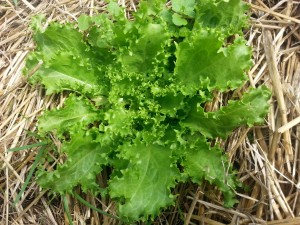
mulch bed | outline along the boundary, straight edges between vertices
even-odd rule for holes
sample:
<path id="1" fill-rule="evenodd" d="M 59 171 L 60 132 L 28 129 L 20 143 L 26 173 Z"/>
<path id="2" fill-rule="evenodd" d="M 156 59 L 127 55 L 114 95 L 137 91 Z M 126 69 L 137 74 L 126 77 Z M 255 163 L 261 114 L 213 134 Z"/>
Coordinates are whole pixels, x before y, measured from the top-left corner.
<path id="1" fill-rule="evenodd" d="M 300 224 L 300 109 L 300 2 L 296 0 L 254 0 L 250 3 L 251 26 L 245 33 L 249 45 L 253 46 L 253 57 L 254 65 L 248 74 L 249 80 L 243 88 L 256 87 L 265 84 L 273 91 L 273 97 L 270 103 L 270 110 L 264 125 L 251 128 L 243 127 L 238 129 L 226 140 L 221 143 L 226 150 L 232 162 L 238 165 L 239 178 L 249 188 L 238 193 L 239 202 L 234 209 L 225 209 L 218 201 L 218 192 L 206 182 L 199 186 L 191 184 L 181 184 L 173 191 L 179 195 L 176 205 L 166 210 L 153 224 L 209 224 L 213 225 L 234 224 L 267 224 L 271 225 L 290 224 Z M 75 1 L 71 0 L 19 1 L 0 0 L 0 193 L 0 224 L 69 224 L 61 198 L 41 190 L 33 179 L 29 183 L 18 204 L 14 206 L 14 200 L 21 189 L 37 154 L 37 147 L 16 152 L 8 152 L 12 148 L 28 145 L 37 142 L 35 135 L 37 117 L 42 110 L 57 107 L 62 103 L 63 96 L 45 96 L 43 88 L 30 85 L 22 74 L 22 70 L 26 56 L 34 47 L 29 26 L 32 15 L 45 14 L 48 21 L 74 21 L 83 13 L 91 15 L 104 11 L 107 5 L 102 1 L 86 0 Z M 74 224 L 119 224 L 117 221 L 94 211 L 69 196 L 69 206 Z M 116 214 L 115 203 L 109 199 L 85 196 L 88 201 L 111 214 Z M 135 9 L 137 1 L 118 1 L 130 11 Z M 213 104 L 220 105 L 223 95 L 214 100 Z"/>

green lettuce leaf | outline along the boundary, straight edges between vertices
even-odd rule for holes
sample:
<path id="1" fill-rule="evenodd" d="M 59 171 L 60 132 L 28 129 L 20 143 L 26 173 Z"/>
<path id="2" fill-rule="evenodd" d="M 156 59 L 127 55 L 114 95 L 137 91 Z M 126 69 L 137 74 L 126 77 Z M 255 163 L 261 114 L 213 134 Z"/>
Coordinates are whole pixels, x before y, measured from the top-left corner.
<path id="1" fill-rule="evenodd" d="M 66 24 L 64 25 L 56 23 L 51 23 L 44 32 L 37 32 L 33 37 L 36 43 L 37 47 L 37 51 L 41 53 L 44 61 L 52 60 L 58 52 L 69 52 L 75 56 L 79 56 L 87 50 L 87 46 L 82 40 L 83 36 L 78 30 L 74 28 L 74 25 L 70 24 Z M 85 53 L 83 57 L 87 55 Z"/>
<path id="2" fill-rule="evenodd" d="M 186 15 L 190 17 L 194 17 L 195 13 L 194 10 L 195 4 L 195 0 L 172 0 L 172 8 L 175 12 L 180 13 Z"/>
<path id="3" fill-rule="evenodd" d="M 92 24 L 92 19 L 91 17 L 84 14 L 82 14 L 78 19 L 78 27 L 80 31 L 84 31 L 88 29 Z"/>
<path id="4" fill-rule="evenodd" d="M 174 198 L 171 194 L 170 188 L 175 186 L 175 181 L 179 176 L 179 171 L 171 157 L 171 150 L 165 147 L 155 144 L 146 144 L 142 142 L 138 142 L 134 145 L 127 145 L 122 147 L 122 157 L 130 160 L 128 167 L 123 173 L 121 177 L 116 177 L 112 178 L 109 184 L 110 195 L 111 197 L 120 199 L 118 208 L 121 215 L 130 221 L 135 221 L 142 218 L 146 219 L 148 215 L 157 215 L 160 209 L 172 204 L 174 199 Z"/>
<path id="5" fill-rule="evenodd" d="M 241 100 L 229 101 L 228 105 L 221 108 L 221 109 L 214 112 L 204 112 L 203 108 L 195 106 L 194 107 L 187 118 L 182 121 L 182 125 L 188 127 L 192 130 L 196 131 L 200 131 L 203 135 L 207 137 L 212 138 L 220 137 L 225 138 L 236 128 L 243 125 L 252 126 L 255 124 L 260 124 L 264 122 L 264 116 L 268 111 L 269 106 L 268 101 L 271 95 L 270 91 L 266 87 L 262 86 L 260 88 L 254 89 L 245 94 Z"/>
<path id="6" fill-rule="evenodd" d="M 248 26 L 248 17 L 246 13 L 249 7 L 243 1 L 237 0 L 202 0 L 198 1 L 197 8 L 197 17 L 196 21 L 204 27 L 216 28 L 229 35 L 237 33 L 242 34 L 241 29 Z"/>
<path id="7" fill-rule="evenodd" d="M 110 148 L 106 146 L 102 146 L 97 139 L 98 132 L 93 131 L 86 132 L 79 129 L 71 133 L 71 142 L 64 142 L 62 146 L 62 150 L 67 156 L 67 160 L 61 165 L 53 171 L 44 171 L 40 173 L 37 179 L 38 182 L 41 187 L 50 189 L 54 192 L 59 193 L 72 192 L 73 188 L 79 184 L 84 191 L 100 192 L 99 186 L 96 182 L 96 175 L 100 173 L 102 166 L 108 163 L 108 155 Z"/>
<path id="8" fill-rule="evenodd" d="M 66 131 L 75 126 L 80 127 L 85 127 L 89 124 L 102 119 L 103 115 L 101 115 L 101 111 L 96 109 L 88 100 L 82 97 L 77 97 L 74 95 L 70 95 L 64 103 L 64 107 L 60 109 L 56 110 L 46 111 L 43 115 L 39 117 L 38 125 L 39 129 L 39 134 L 44 136 L 48 132 L 54 132 L 58 135 L 62 135 L 64 131 Z"/>
<path id="9" fill-rule="evenodd" d="M 143 73 L 156 71 L 154 65 L 160 64 L 160 63 L 164 62 L 166 54 L 164 48 L 169 42 L 169 38 L 168 33 L 165 29 L 163 25 L 159 24 L 148 24 L 139 28 L 140 37 L 136 40 L 131 41 L 129 47 L 121 53 L 120 57 L 120 61 L 127 71 L 132 72 L 139 72 Z"/>
<path id="10" fill-rule="evenodd" d="M 125 136 L 131 134 L 133 129 L 133 120 L 135 116 L 133 112 L 129 110 L 126 110 L 124 106 L 123 108 L 122 105 L 114 105 L 116 106 L 109 110 L 105 113 L 104 117 L 108 124 L 102 128 L 105 132 L 109 132 L 113 134 L 119 134 L 123 136 Z"/>
<path id="11" fill-rule="evenodd" d="M 237 181 L 229 165 L 228 159 L 222 155 L 222 151 L 216 147 L 212 148 L 209 145 L 203 138 L 197 138 L 197 142 L 193 141 L 194 143 L 194 148 L 187 149 L 185 158 L 182 164 L 183 164 L 184 170 L 187 175 L 191 177 L 192 181 L 199 184 L 204 180 L 206 180 L 215 185 L 222 191 L 224 198 L 224 203 L 226 207 L 232 207 L 236 202 L 234 189 L 236 188 Z"/>
<path id="12" fill-rule="evenodd" d="M 194 95 L 198 90 L 202 88 L 217 89 L 221 91 L 237 88 L 237 87 L 241 86 L 246 79 L 244 72 L 249 69 L 252 64 L 250 56 L 251 56 L 251 52 L 250 47 L 247 47 L 245 41 L 240 38 L 236 39 L 233 44 L 226 47 L 222 47 L 223 43 L 223 39 L 217 30 L 205 30 L 203 29 L 198 31 L 194 31 L 191 37 L 178 44 L 176 54 L 177 61 L 176 59 L 175 75 L 178 81 L 182 86 L 182 91 L 188 95 Z"/>
<path id="13" fill-rule="evenodd" d="M 172 17 L 172 19 L 173 23 L 177 26 L 180 26 L 187 25 L 187 23 L 188 23 L 186 19 L 185 19 L 180 15 L 176 13 L 174 13 Z"/>
<path id="14" fill-rule="evenodd" d="M 95 55 L 83 41 L 83 35 L 77 30 L 70 25 L 65 25 L 65 26 L 53 23 L 43 32 L 38 32 L 34 37 L 38 47 L 27 59 L 26 63 L 25 74 L 33 70 L 39 62 L 43 62 L 41 66 L 33 75 L 30 79 L 32 83 L 40 82 L 45 86 L 47 91 L 46 94 L 50 94 L 60 92 L 66 90 L 73 90 L 82 93 L 105 94 L 105 83 L 95 63 L 96 59 Z M 101 85 L 98 84 L 102 81 Z"/>

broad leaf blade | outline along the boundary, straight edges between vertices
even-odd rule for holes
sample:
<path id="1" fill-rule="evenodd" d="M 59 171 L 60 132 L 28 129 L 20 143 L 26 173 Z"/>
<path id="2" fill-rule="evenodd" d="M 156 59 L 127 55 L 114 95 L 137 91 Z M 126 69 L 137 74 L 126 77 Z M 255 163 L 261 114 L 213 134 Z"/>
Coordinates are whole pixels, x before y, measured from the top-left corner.
<path id="1" fill-rule="evenodd" d="M 179 175 L 179 171 L 174 164 L 170 149 L 164 147 L 156 144 L 145 145 L 144 143 L 138 143 L 133 146 L 128 146 L 124 149 L 127 158 L 131 160 L 127 170 L 125 170 L 122 177 L 114 177 L 109 184 L 110 192 L 110 197 L 124 199 L 124 203 L 119 203 L 119 209 L 121 216 L 131 221 L 137 220 L 142 218 L 146 218 L 151 215 L 157 215 L 160 209 L 173 203 L 173 197 L 171 194 L 170 188 L 175 186 L 175 180 Z"/>
<path id="2" fill-rule="evenodd" d="M 125 66 L 126 70 L 132 72 L 143 72 L 141 73 L 150 72 L 154 72 L 155 68 L 154 65 L 159 64 L 163 62 L 165 58 L 165 53 L 164 48 L 169 42 L 169 38 L 168 34 L 163 25 L 159 24 L 148 24 L 139 28 L 140 36 L 138 39 L 131 42 L 129 47 L 121 54 L 120 59 L 121 63 Z"/>
<path id="3" fill-rule="evenodd" d="M 62 147 L 63 152 L 67 155 L 67 160 L 54 171 L 50 172 L 40 172 L 38 178 L 38 182 L 41 187 L 48 188 L 57 193 L 71 192 L 74 187 L 81 184 L 82 189 L 86 191 L 87 190 L 99 191 L 99 187 L 96 183 L 96 175 L 101 172 L 101 166 L 108 164 L 107 155 L 110 149 L 109 147 L 103 146 L 98 142 L 96 141 L 94 136 L 98 134 L 91 132 L 86 134 L 84 131 L 80 130 L 74 132 L 71 134 L 72 138 L 70 142 L 64 143 Z"/>
<path id="4" fill-rule="evenodd" d="M 191 130 L 200 131 L 204 136 L 212 138 L 220 137 L 225 138 L 231 133 L 233 129 L 243 125 L 253 126 L 255 124 L 260 124 L 264 122 L 264 118 L 268 110 L 269 106 L 268 101 L 270 98 L 270 91 L 265 87 L 261 87 L 257 89 L 253 89 L 249 92 L 245 94 L 241 100 L 230 101 L 228 105 L 223 107 L 219 110 L 214 112 L 204 112 L 203 108 L 195 106 L 194 104 L 194 108 L 188 117 L 181 123 L 185 126 L 189 127 Z"/>
<path id="5" fill-rule="evenodd" d="M 77 97 L 73 95 L 70 95 L 67 100 L 66 100 L 62 109 L 49 111 L 45 113 L 39 119 L 39 133 L 44 136 L 47 132 L 54 131 L 59 135 L 62 135 L 64 131 L 69 129 L 74 126 L 79 126 L 84 127 L 93 122 L 101 120 L 101 112 L 97 111 L 91 103 L 86 99 L 82 97 Z"/>
<path id="6" fill-rule="evenodd" d="M 197 6 L 197 22 L 201 24 L 202 27 L 216 28 L 223 31 L 225 34 L 226 32 L 230 35 L 237 33 L 241 33 L 242 29 L 248 25 L 248 17 L 246 13 L 249 7 L 242 1 L 238 0 L 223 0 L 219 1 L 213 0 L 200 0 Z"/>
<path id="7" fill-rule="evenodd" d="M 81 33 L 70 24 L 63 25 L 56 23 L 51 23 L 44 32 L 38 32 L 34 35 L 34 39 L 38 47 L 37 51 L 41 53 L 43 57 L 43 60 L 47 61 L 54 58 L 58 52 L 69 52 L 75 56 L 79 56 L 87 50 L 87 46 L 82 42 L 83 36 Z"/>
<path id="8" fill-rule="evenodd" d="M 203 138 L 198 140 L 193 148 L 187 150 L 185 159 L 183 162 L 184 170 L 187 175 L 191 177 L 192 181 L 199 184 L 204 180 L 206 180 L 215 185 L 221 190 L 224 196 L 224 204 L 228 207 L 232 207 L 236 202 L 234 190 L 237 183 L 234 174 L 233 175 L 231 169 L 229 166 L 228 159 L 222 155 L 221 149 L 215 148 L 210 148 L 207 142 Z"/>
<path id="9" fill-rule="evenodd" d="M 227 47 L 222 47 L 223 43 L 223 38 L 219 36 L 219 32 L 212 30 L 202 30 L 198 31 L 194 31 L 192 37 L 187 39 L 179 44 L 177 48 L 176 55 L 177 60 L 175 70 L 175 75 L 178 81 L 182 86 L 182 91 L 188 95 L 194 95 L 196 91 L 202 88 L 218 89 L 222 91 L 236 88 L 241 85 L 246 79 L 244 72 L 252 66 L 251 59 L 251 51 L 249 47 L 247 47 L 245 41 L 239 38 L 232 44 Z"/>
<path id="10" fill-rule="evenodd" d="M 172 0 L 172 8 L 175 12 L 180 13 L 186 15 L 190 17 L 194 17 L 195 13 L 194 10 L 195 4 L 195 0 Z"/>
<path id="11" fill-rule="evenodd" d="M 25 73 L 33 70 L 38 63 L 42 61 L 42 66 L 35 72 L 31 78 L 32 83 L 40 82 L 45 86 L 47 90 L 46 94 L 50 94 L 60 92 L 66 90 L 71 90 L 83 93 L 93 94 L 104 93 L 105 82 L 103 82 L 103 76 L 98 69 L 95 62 L 95 57 L 94 53 L 90 51 L 89 47 L 82 41 L 83 37 L 81 33 L 69 25 L 62 26 L 55 23 L 46 28 L 45 32 L 38 32 L 35 36 L 35 40 L 38 46 L 35 52 L 30 55 L 27 60 L 26 63 Z"/>

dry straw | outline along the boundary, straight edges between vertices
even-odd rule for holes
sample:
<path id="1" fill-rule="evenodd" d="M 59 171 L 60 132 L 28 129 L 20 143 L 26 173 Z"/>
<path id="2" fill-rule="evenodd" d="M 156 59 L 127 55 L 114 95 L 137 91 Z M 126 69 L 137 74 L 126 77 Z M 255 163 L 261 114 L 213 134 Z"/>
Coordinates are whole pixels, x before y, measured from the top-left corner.
<path id="1" fill-rule="evenodd" d="M 235 91 L 237 95 L 251 86 L 256 87 L 263 84 L 267 85 L 273 92 L 270 111 L 264 125 L 251 128 L 240 128 L 233 133 L 230 138 L 222 143 L 233 162 L 239 165 L 239 176 L 248 189 L 237 194 L 240 201 L 234 209 L 224 209 L 219 201 L 220 195 L 206 183 L 200 186 L 189 184 L 179 186 L 173 191 L 180 194 L 175 206 L 166 210 L 155 222 L 155 224 L 208 224 L 212 225 L 235 224 L 267 224 L 271 225 L 300 224 L 300 145 L 299 141 L 300 133 L 300 65 L 299 61 L 300 43 L 300 2 L 296 0 L 255 0 L 250 2 L 251 26 L 245 35 L 248 39 L 248 44 L 252 46 L 254 65 L 248 74 L 250 80 L 242 89 Z M 12 148 L 29 145 L 38 141 L 30 133 L 36 131 L 36 118 L 43 109 L 56 107 L 63 102 L 63 96 L 45 96 L 42 87 L 31 87 L 22 75 L 25 57 L 34 47 L 28 26 L 32 16 L 42 13 L 46 15 L 47 22 L 54 21 L 62 22 L 76 20 L 81 13 L 92 15 L 105 10 L 105 2 L 90 0 L 50 0 L 44 1 L 34 0 L 30 1 L 22 0 L 16 1 L 0 0 L 0 193 L 0 224 L 7 225 L 16 224 L 69 224 L 60 198 L 48 196 L 46 191 L 41 191 L 35 182 L 31 181 L 22 195 L 16 207 L 12 204 L 28 175 L 37 154 L 37 148 L 15 152 L 8 152 Z M 75 224 L 118 224 L 118 221 L 89 208 L 67 195 L 71 216 Z M 115 214 L 115 205 L 107 198 L 97 198 L 87 195 L 85 199 L 103 211 Z M 129 10 L 135 10 L 137 1 L 118 1 Z M 229 96 L 218 96 L 210 106 L 217 106 Z"/>

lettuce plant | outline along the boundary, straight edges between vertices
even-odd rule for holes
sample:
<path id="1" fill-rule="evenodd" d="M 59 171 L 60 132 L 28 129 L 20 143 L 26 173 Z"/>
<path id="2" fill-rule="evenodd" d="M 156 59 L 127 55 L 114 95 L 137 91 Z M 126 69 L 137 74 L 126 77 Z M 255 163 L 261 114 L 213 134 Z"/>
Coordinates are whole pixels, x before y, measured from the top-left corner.
<path id="1" fill-rule="evenodd" d="M 59 154 L 65 156 L 64 162 L 48 172 L 42 167 L 37 176 L 37 180 L 40 186 L 61 194 L 74 192 L 74 188 L 79 186 L 84 192 L 90 192 L 96 195 L 103 191 L 97 182 L 96 176 L 107 166 L 112 170 L 108 183 L 107 194 L 117 202 L 119 215 L 125 220 L 130 221 L 144 220 L 159 214 L 160 210 L 172 204 L 175 198 L 171 191 L 178 182 L 190 180 L 196 183 L 200 183 L 205 180 L 218 187 L 223 194 L 224 205 L 231 208 L 236 202 L 234 190 L 238 184 L 229 161 L 217 144 L 213 145 L 215 138 L 226 138 L 235 128 L 245 125 L 251 126 L 263 122 L 268 109 L 269 91 L 264 87 L 249 90 L 239 99 L 232 100 L 218 110 L 211 112 L 205 111 L 205 104 L 212 100 L 214 91 L 225 92 L 241 87 L 247 80 L 245 73 L 251 66 L 251 51 L 243 37 L 242 29 L 247 26 L 246 6 L 241 0 L 172 0 L 172 6 L 167 7 L 164 0 L 140 1 L 137 12 L 133 12 L 130 20 L 124 16 L 124 10 L 114 2 L 109 3 L 107 7 L 108 12 L 91 17 L 84 15 L 80 16 L 77 22 L 62 24 L 54 22 L 43 30 L 37 21 L 34 27 L 34 38 L 37 48 L 27 58 L 25 73 L 32 71 L 38 63 L 43 63 L 31 78 L 31 82 L 44 84 L 47 94 L 66 92 L 68 96 L 62 108 L 45 112 L 39 117 L 38 130 L 40 136 L 46 139 L 49 133 L 59 138 L 62 144 Z"/>

